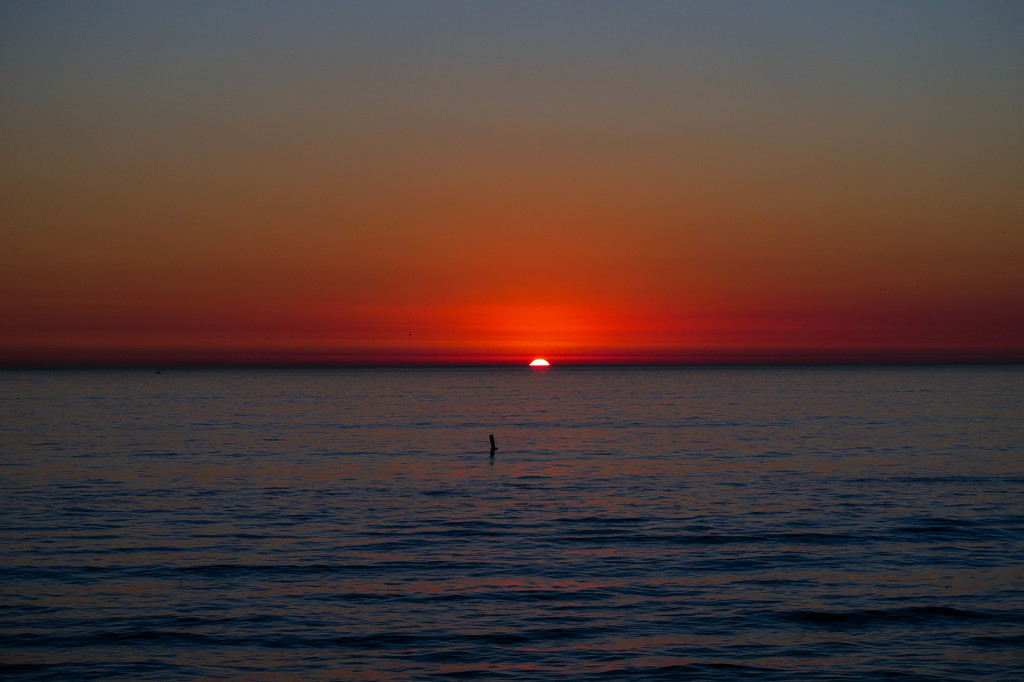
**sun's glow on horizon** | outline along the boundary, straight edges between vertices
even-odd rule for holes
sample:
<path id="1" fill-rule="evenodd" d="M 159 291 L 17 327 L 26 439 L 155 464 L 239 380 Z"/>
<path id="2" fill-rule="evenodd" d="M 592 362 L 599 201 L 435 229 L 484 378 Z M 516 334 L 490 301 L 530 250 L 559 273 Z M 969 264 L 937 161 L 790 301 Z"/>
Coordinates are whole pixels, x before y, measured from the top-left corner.
<path id="1" fill-rule="evenodd" d="M 537 358 L 530 362 L 528 366 L 535 367 L 547 367 L 551 364 L 546 360 L 541 358 Z"/>

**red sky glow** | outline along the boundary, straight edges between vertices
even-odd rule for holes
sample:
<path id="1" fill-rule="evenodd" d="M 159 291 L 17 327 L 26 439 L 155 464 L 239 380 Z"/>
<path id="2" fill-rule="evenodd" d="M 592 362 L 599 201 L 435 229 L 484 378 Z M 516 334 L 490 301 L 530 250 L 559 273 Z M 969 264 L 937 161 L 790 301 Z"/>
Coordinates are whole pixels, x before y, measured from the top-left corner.
<path id="1" fill-rule="evenodd" d="M 635 362 L 1024 361 L 1024 148 L 1024 9 L 1016 3 L 439 3 L 89 3 L 88 7 L 43 0 L 0 9 L 0 148 L 0 365 L 194 363 L 205 364 L 514 363 L 546 356 L 553 364 Z"/>

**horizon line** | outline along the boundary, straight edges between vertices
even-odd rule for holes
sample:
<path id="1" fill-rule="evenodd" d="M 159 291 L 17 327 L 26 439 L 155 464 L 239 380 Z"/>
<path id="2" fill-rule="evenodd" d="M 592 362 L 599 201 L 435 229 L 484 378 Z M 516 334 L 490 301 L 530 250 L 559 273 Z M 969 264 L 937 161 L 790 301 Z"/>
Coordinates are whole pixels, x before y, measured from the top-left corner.
<path id="1" fill-rule="evenodd" d="M 91 370 L 165 370 L 238 369 L 458 369 L 516 369 L 543 371 L 564 368 L 645 368 L 811 367 L 960 366 L 1024 365 L 1024 354 L 968 357 L 958 356 L 834 356 L 771 357 L 757 356 L 672 359 L 668 358 L 556 358 L 546 367 L 529 367 L 530 358 L 525 360 L 409 359 L 343 359 L 326 361 L 321 359 L 211 359 L 157 358 L 114 360 L 85 359 L 9 361 L 0 359 L 0 371 Z"/>
<path id="2" fill-rule="evenodd" d="M 602 352 L 558 351 L 542 348 L 511 352 L 456 351 L 396 352 L 390 349 L 360 349 L 336 350 L 320 348 L 204 348 L 200 347 L 164 348 L 0 348 L 0 369 L 177 368 L 278 368 L 527 367 L 532 360 L 540 358 L 548 360 L 552 367 L 737 366 L 905 365 L 1024 364 L 1024 346 L 936 346 L 817 347 L 754 347 L 667 349 L 648 349 L 610 348 Z"/>

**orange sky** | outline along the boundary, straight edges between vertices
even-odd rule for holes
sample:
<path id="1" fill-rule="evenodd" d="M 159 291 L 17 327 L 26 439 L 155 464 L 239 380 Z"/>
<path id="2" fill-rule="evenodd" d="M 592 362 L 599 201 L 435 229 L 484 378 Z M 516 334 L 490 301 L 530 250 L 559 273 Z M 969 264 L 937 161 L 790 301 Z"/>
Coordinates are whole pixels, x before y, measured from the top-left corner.
<path id="1" fill-rule="evenodd" d="M 686 5 L 671 3 L 389 3 L 387 7 L 353 3 L 74 4 L 8 3 L 0 12 L 0 149 L 0 364 L 97 362 L 402 361 L 525 361 L 538 354 L 570 361 L 861 359 L 1024 360 L 1024 39 L 1024 10 L 1016 3 L 811 3 Z"/>

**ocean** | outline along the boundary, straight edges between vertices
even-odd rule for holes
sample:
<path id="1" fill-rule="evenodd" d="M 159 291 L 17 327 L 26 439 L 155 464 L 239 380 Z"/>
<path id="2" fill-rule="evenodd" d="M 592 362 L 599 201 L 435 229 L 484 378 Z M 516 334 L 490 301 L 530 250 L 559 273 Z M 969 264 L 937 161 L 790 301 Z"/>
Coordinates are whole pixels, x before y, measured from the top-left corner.
<path id="1" fill-rule="evenodd" d="M 1019 680 L 1024 679 L 1024 366 L 905 367 L 521 368 L 312 370 L 8 371 L 0 374 L 0 672 L 9 679 L 484 680 Z"/>

